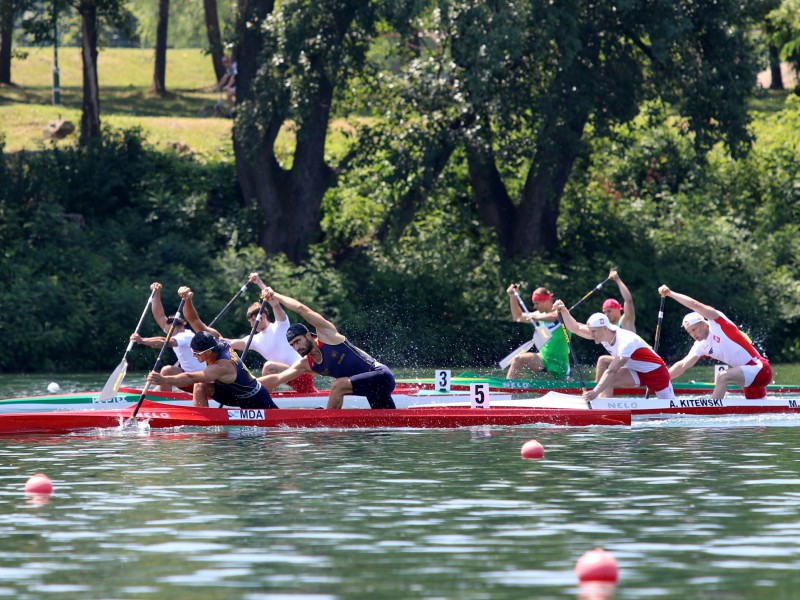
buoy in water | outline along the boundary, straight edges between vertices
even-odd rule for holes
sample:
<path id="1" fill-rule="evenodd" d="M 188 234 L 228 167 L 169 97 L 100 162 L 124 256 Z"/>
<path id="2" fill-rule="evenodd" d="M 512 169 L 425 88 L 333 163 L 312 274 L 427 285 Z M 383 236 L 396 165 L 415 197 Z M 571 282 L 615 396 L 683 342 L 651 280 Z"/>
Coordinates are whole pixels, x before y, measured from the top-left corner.
<path id="1" fill-rule="evenodd" d="M 530 440 L 523 445 L 521 449 L 521 454 L 522 458 L 529 459 L 534 459 L 543 458 L 544 454 L 544 449 L 541 443 L 536 440 Z"/>
<path id="2" fill-rule="evenodd" d="M 50 382 L 47 386 L 47 391 L 52 394 L 56 394 L 61 392 L 61 390 L 60 385 L 56 382 Z"/>
<path id="3" fill-rule="evenodd" d="M 40 473 L 38 473 L 29 478 L 25 486 L 26 493 L 31 494 L 51 494 L 53 490 L 53 484 L 47 475 Z"/>
<path id="4" fill-rule="evenodd" d="M 617 562 L 613 555 L 600 548 L 596 548 L 587 552 L 577 560 L 575 571 L 580 582 L 599 582 L 616 583 L 618 580 L 618 567 Z"/>

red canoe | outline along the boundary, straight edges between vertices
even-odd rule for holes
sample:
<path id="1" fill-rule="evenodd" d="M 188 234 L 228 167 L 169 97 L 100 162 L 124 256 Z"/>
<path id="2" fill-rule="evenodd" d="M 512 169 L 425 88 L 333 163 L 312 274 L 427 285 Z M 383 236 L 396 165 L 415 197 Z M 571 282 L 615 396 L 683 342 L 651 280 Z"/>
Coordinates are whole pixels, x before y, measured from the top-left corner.
<path id="1" fill-rule="evenodd" d="M 148 401 L 144 401 L 137 415 L 137 421 L 148 423 L 151 428 L 168 428 L 186 426 L 226 426 L 312 428 L 449 428 L 488 425 L 512 425 L 545 424 L 572 426 L 601 425 L 631 425 L 631 411 L 611 410 L 506 408 L 498 407 L 479 409 L 460 407 L 427 406 L 392 410 L 353 409 L 336 410 L 320 409 L 279 409 L 275 410 L 183 407 Z M 0 416 L 0 434 L 35 433 L 64 433 L 96 428 L 117 428 L 130 418 L 132 408 L 111 410 L 91 410 L 4 414 Z"/>

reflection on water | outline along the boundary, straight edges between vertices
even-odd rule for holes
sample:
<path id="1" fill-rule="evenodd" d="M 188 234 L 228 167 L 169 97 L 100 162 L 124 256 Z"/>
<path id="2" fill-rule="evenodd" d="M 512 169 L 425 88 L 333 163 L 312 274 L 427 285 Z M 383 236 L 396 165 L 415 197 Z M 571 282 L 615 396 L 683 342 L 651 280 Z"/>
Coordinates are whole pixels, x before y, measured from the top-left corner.
<path id="1" fill-rule="evenodd" d="M 800 554 L 800 444 L 795 433 L 799 415 L 647 420 L 629 428 L 484 427 L 458 430 L 261 430 L 248 428 L 168 431 L 106 430 L 87 435 L 0 437 L 0 597 L 31 599 L 141 598 L 282 600 L 429 599 L 468 600 L 714 598 L 794 598 Z M 614 554 L 621 568 L 617 588 L 579 585 L 573 567 L 582 553 L 599 546 Z M 4 396 L 46 393 L 48 378 L 2 376 Z M 37 471 L 50 475 L 56 489 L 46 502 L 25 495 L 24 482 Z M 65 376 L 58 381 L 64 391 L 98 390 L 98 376 Z M 520 446 L 534 437 L 547 449 L 544 460 L 520 460 Z M 133 373 L 125 383 L 142 384 Z"/>
<path id="2" fill-rule="evenodd" d="M 0 440 L 0 595 L 18 598 L 296 598 L 311 599 L 389 598 L 508 599 L 553 598 L 792 598 L 800 554 L 800 446 L 791 427 L 672 427 L 656 426 L 631 428 L 525 428 L 418 431 L 309 430 L 263 432 L 248 429 L 23 437 Z M 620 565 L 620 584 L 612 592 L 579 586 L 572 568 L 582 553 L 599 545 L 614 554 Z M 39 471 L 49 474 L 56 488 L 48 504 L 30 504 L 23 490 L 28 476 Z M 520 460 L 519 447 L 534 435 L 547 448 L 545 460 Z"/>

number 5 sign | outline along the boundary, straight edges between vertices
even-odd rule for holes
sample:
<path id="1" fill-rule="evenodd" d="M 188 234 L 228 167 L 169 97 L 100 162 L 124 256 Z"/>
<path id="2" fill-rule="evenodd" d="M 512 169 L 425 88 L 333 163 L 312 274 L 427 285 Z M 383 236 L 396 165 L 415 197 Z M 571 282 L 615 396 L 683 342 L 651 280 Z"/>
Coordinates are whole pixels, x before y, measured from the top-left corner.
<path id="1" fill-rule="evenodd" d="M 472 383 L 470 386 L 470 399 L 472 408 L 490 408 L 490 402 L 489 383 Z"/>

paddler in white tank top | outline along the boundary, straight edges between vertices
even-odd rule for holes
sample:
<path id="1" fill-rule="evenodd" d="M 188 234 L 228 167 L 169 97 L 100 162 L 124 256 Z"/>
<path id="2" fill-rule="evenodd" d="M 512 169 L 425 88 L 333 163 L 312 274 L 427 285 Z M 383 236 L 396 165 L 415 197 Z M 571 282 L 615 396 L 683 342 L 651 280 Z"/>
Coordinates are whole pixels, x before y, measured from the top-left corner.
<path id="1" fill-rule="evenodd" d="M 674 395 L 669 372 L 663 359 L 637 334 L 620 328 L 610 322 L 604 314 L 596 313 L 590 316 L 586 324 L 578 323 L 569 312 L 561 300 L 555 302 L 554 307 L 561 315 L 567 328 L 578 335 L 602 345 L 613 358 L 602 378 L 596 384 L 593 390 L 586 391 L 583 395 L 585 400 L 590 401 L 598 397 L 611 397 L 614 387 L 631 387 L 644 385 L 660 399 L 673 399 Z"/>
<path id="2" fill-rule="evenodd" d="M 770 364 L 754 347 L 749 337 L 735 326 L 723 313 L 684 294 L 676 293 L 663 284 L 658 290 L 662 297 L 669 297 L 693 311 L 684 317 L 683 325 L 687 332 L 695 341 L 688 354 L 670 368 L 670 374 L 674 378 L 682 374 L 702 357 L 708 357 L 729 365 L 728 369 L 717 377 L 712 395 L 713 400 L 724 398 L 728 385 L 741 386 L 747 399 L 761 399 L 767 396 L 766 385 L 771 383 L 773 374 Z"/>
<path id="3" fill-rule="evenodd" d="M 627 286 L 623 283 L 616 270 L 612 269 L 609 273 L 608 278 L 616 282 L 623 301 L 622 306 L 615 298 L 608 298 L 603 303 L 601 312 L 608 318 L 610 323 L 614 324 L 622 329 L 636 333 L 635 318 L 635 310 L 632 296 Z M 611 355 L 603 355 L 598 358 L 596 369 L 595 381 L 599 381 L 613 359 Z"/>
<path id="4" fill-rule="evenodd" d="M 172 336 L 168 345 L 174 352 L 178 360 L 176 364 L 163 366 L 159 374 L 166 376 L 176 375 L 186 372 L 193 372 L 203 370 L 204 365 L 196 359 L 192 352 L 190 345 L 195 333 L 186 327 L 186 321 L 180 317 L 175 323 Z M 165 314 L 161 298 L 162 283 L 153 282 L 149 288 L 154 292 L 151 310 L 154 318 L 159 327 L 166 333 L 172 323 L 173 317 Z M 129 338 L 136 343 L 156 348 L 162 348 L 166 336 L 158 336 L 143 338 L 139 333 L 135 333 Z M 174 388 L 167 383 L 157 387 L 161 391 L 170 391 Z M 192 394 L 192 385 L 179 388 Z"/>

